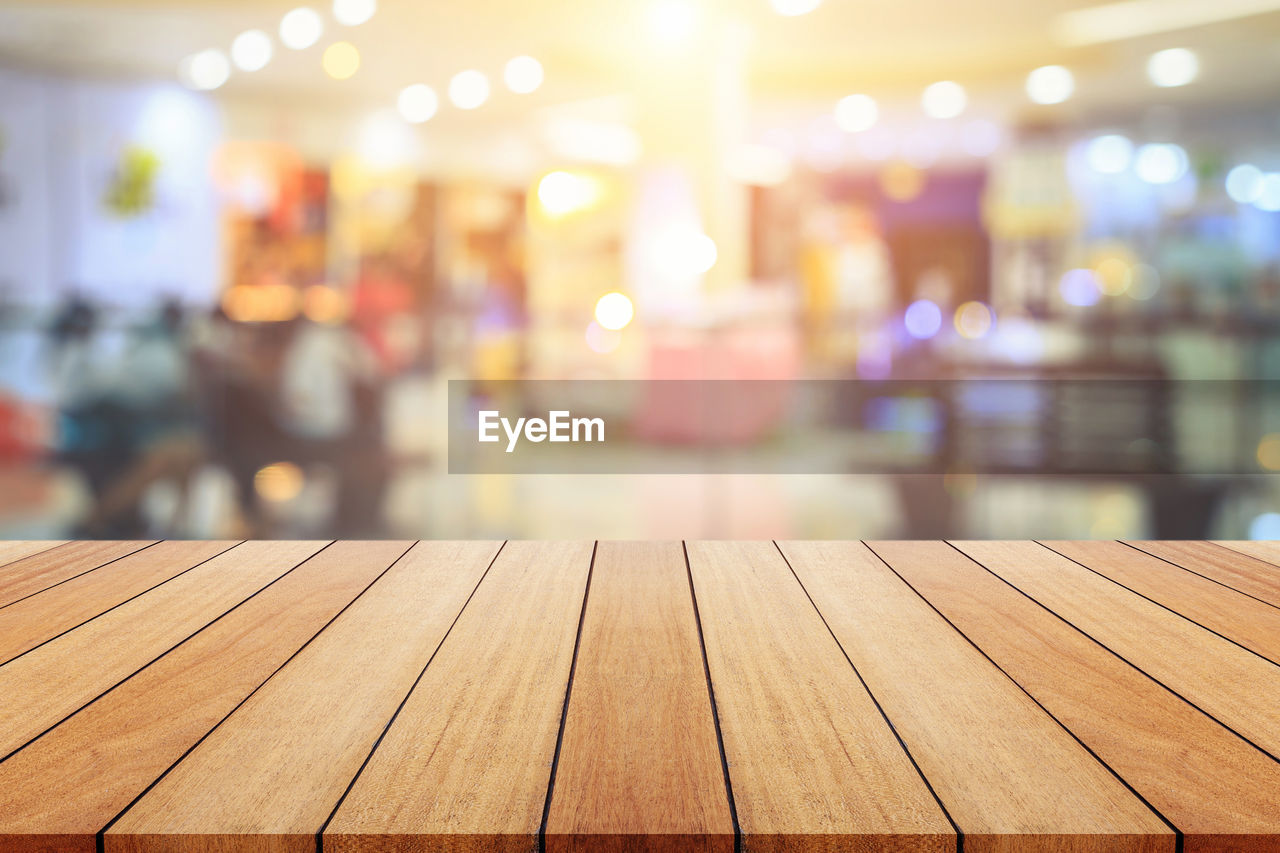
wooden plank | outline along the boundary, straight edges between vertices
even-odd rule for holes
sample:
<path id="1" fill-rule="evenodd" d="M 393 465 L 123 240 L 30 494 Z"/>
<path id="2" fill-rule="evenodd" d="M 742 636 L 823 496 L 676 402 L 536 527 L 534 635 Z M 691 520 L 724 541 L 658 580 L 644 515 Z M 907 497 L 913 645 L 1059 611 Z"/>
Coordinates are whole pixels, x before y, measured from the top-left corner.
<path id="1" fill-rule="evenodd" d="M 1272 755 L 1280 755 L 1280 667 L 1235 644 L 1033 542 L 957 542 L 956 546 L 1005 580 Z"/>
<path id="2" fill-rule="evenodd" d="M 293 542 L 246 542 L 155 589 L 0 667 L 0 758 L 7 755 L 144 666 L 297 565 L 321 547 L 321 543 Z"/>
<path id="3" fill-rule="evenodd" d="M 286 850 L 314 853 L 317 833 L 345 791 L 489 565 L 500 545 L 488 542 L 418 543 L 333 623 L 150 790 L 104 834 L 105 851 Z"/>
<path id="4" fill-rule="evenodd" d="M 46 853 L 94 853 L 95 835 L 373 581 L 405 550 L 405 543 L 338 543 L 331 545 L 84 709 L 0 764 L 0 849 L 42 850 Z"/>
<path id="5" fill-rule="evenodd" d="M 1280 849 L 1280 764 L 943 542 L 873 542 L 869 545 L 926 599 L 1183 833 L 1186 853 L 1241 853 Z"/>
<path id="6" fill-rule="evenodd" d="M 547 851 L 734 851 L 734 832 L 683 551 L 679 542 L 600 543 L 597 548 L 546 831 Z"/>
<path id="7" fill-rule="evenodd" d="M 1109 771 L 860 542 L 792 542 L 779 544 L 792 568 L 965 838 L 965 850 L 980 853 L 1028 851 L 1173 851 L 1176 834 Z"/>
<path id="8" fill-rule="evenodd" d="M 1208 542 L 1155 541 L 1137 541 L 1130 543 L 1141 550 L 1280 608 L 1280 567 L 1262 559 Z M 1256 545 L 1265 543 L 1245 543 Z"/>
<path id="9" fill-rule="evenodd" d="M 955 831 L 772 542 L 689 542 L 688 555 L 744 849 L 754 851 L 955 850 Z"/>
<path id="10" fill-rule="evenodd" d="M 1042 544 L 1211 630 L 1221 634 L 1275 662 L 1280 663 L 1280 609 L 1144 552 L 1115 541 L 1073 542 L 1051 541 Z"/>
<path id="11" fill-rule="evenodd" d="M 1250 540 L 1216 540 L 1213 544 L 1254 558 L 1268 563 L 1274 566 L 1280 567 L 1280 542 L 1265 540 L 1258 541 Z"/>
<path id="12" fill-rule="evenodd" d="M 69 630 L 213 557 L 235 545 L 234 541 L 197 542 L 193 541 L 164 541 L 31 596 L 0 610 L 0 663 L 6 662 Z"/>
<path id="13" fill-rule="evenodd" d="M 154 544 L 152 541 L 88 541 L 68 543 L 10 563 L 0 570 L 0 608 L 6 607 L 19 600 Z"/>
<path id="14" fill-rule="evenodd" d="M 469 851 L 529 851 L 536 848 L 593 550 L 590 543 L 515 542 L 504 549 L 323 834 L 323 849 L 335 853 L 358 850 Z"/>
<path id="15" fill-rule="evenodd" d="M 66 544 L 66 540 L 36 540 L 18 541 L 0 541 L 0 568 L 18 560 L 50 550 L 61 545 Z"/>

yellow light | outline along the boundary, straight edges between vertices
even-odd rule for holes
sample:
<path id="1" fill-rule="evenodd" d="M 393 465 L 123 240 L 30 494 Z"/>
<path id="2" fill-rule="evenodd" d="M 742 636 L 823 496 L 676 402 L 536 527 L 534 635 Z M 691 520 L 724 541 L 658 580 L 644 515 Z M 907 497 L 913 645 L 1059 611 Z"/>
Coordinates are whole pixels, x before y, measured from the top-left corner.
<path id="1" fill-rule="evenodd" d="M 416 124 L 424 123 L 432 118 L 438 110 L 438 97 L 433 89 L 425 84 L 414 84 L 403 89 L 398 97 L 397 104 L 399 113 L 406 121 Z"/>
<path id="2" fill-rule="evenodd" d="M 1066 101 L 1075 91 L 1075 82 L 1073 74 L 1065 67 L 1058 65 L 1050 65 L 1035 69 L 1028 76 L 1026 82 L 1026 90 L 1029 97 L 1034 103 L 1045 105 L 1057 104 Z"/>
<path id="3" fill-rule="evenodd" d="M 709 271 L 718 262 L 718 248 L 713 239 L 695 227 L 681 227 L 675 226 L 660 232 L 653 237 L 646 253 L 650 268 L 666 279 L 685 279 L 702 275 Z"/>
<path id="4" fill-rule="evenodd" d="M 488 100 L 490 92 L 490 85 L 486 76 L 478 70 L 466 70 L 457 74 L 451 79 L 448 89 L 449 98 L 458 108 L 466 110 L 476 109 Z"/>
<path id="5" fill-rule="evenodd" d="M 377 10 L 376 0 L 334 0 L 333 7 L 333 13 L 336 20 L 344 26 L 359 26 L 372 18 Z"/>
<path id="6" fill-rule="evenodd" d="M 209 49 L 196 54 L 184 60 L 179 69 L 180 76 L 188 87 L 202 91 L 212 91 L 222 86 L 229 79 L 231 72 L 230 63 L 224 53 L 215 49 Z"/>
<path id="7" fill-rule="evenodd" d="M 297 316 L 299 308 L 299 294 L 295 288 L 286 284 L 238 285 L 229 288 L 222 298 L 223 309 L 232 321 L 250 323 L 280 322 L 290 320 Z"/>
<path id="8" fill-rule="evenodd" d="M 986 336 L 993 326 L 993 318 L 990 309 L 981 302 L 970 301 L 958 306 L 954 316 L 954 324 L 957 331 L 964 338 L 973 340 Z"/>
<path id="9" fill-rule="evenodd" d="M 544 211 L 552 217 L 560 217 L 586 209 L 595 204 L 599 197 L 599 189 L 595 181 L 585 176 L 563 171 L 555 171 L 546 175 L 539 181 L 537 189 L 537 198 Z"/>
<path id="10" fill-rule="evenodd" d="M 303 472 L 295 464 L 287 462 L 278 462 L 266 466 L 257 471 L 254 477 L 254 484 L 257 494 L 266 501 L 277 503 L 290 501 L 298 496 L 303 488 L 304 480 Z"/>
<path id="11" fill-rule="evenodd" d="M 510 90 L 518 94 L 525 94 L 533 92 L 542 84 L 544 77 L 542 65 L 534 58 L 530 56 L 518 56 L 508 61 L 504 69 L 504 82 Z"/>
<path id="12" fill-rule="evenodd" d="M 335 43 L 328 47 L 324 53 L 322 62 L 325 72 L 332 78 L 336 80 L 345 80 L 354 76 L 359 70 L 361 63 L 361 58 L 358 49 L 349 42 L 344 41 Z"/>
<path id="13" fill-rule="evenodd" d="M 311 8 L 301 7 L 288 12 L 282 19 L 279 31 L 282 44 L 286 47 L 295 50 L 303 50 L 315 44 L 323 36 L 324 26 L 323 18 Z"/>
<path id="14" fill-rule="evenodd" d="M 617 292 L 611 292 L 601 297 L 596 306 L 595 311 L 596 321 L 603 329 L 617 331 L 626 327 L 632 320 L 634 316 L 634 309 L 632 301 L 624 294 Z"/>
<path id="15" fill-rule="evenodd" d="M 1094 270 L 1100 288 L 1104 294 L 1111 296 L 1117 296 L 1126 292 L 1133 282 L 1134 277 L 1133 268 L 1120 257 L 1110 256 L 1098 263 Z"/>
<path id="16" fill-rule="evenodd" d="M 346 314 L 346 301 L 342 293 L 335 289 L 324 285 L 314 285 L 306 289 L 303 296 L 303 313 L 312 322 L 324 324 L 334 324 L 342 321 Z"/>
<path id="17" fill-rule="evenodd" d="M 1263 437 L 1259 443 L 1256 454 L 1259 465 L 1268 470 L 1275 471 L 1280 470 L 1280 434 L 1272 433 Z"/>
<path id="18" fill-rule="evenodd" d="M 697 13 L 695 7 L 686 0 L 661 0 L 650 9 L 650 26 L 655 35 L 662 41 L 669 44 L 677 44 L 687 41 L 694 32 L 697 22 Z"/>

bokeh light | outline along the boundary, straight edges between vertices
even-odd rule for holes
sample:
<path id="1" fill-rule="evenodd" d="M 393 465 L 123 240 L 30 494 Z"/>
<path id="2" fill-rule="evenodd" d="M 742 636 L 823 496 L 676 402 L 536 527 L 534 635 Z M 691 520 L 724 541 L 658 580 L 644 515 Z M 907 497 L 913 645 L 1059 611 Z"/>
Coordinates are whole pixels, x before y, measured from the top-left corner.
<path id="1" fill-rule="evenodd" d="M 438 97 L 434 89 L 425 84 L 413 84 L 402 90 L 397 98 L 397 107 L 400 114 L 406 121 L 416 124 L 424 123 L 434 117 L 438 110 Z"/>
<path id="2" fill-rule="evenodd" d="M 1233 201 L 1242 204 L 1250 204 L 1256 202 L 1262 194 L 1264 183 L 1264 173 L 1255 165 L 1246 163 L 1236 166 L 1229 171 L 1225 181 L 1225 188 L 1228 195 Z"/>
<path id="3" fill-rule="evenodd" d="M 257 471 L 254 477 L 254 489 L 262 499 L 272 503 L 281 503 L 291 501 L 300 494 L 305 483 L 303 472 L 296 464 L 289 462 L 278 462 L 265 466 Z"/>
<path id="4" fill-rule="evenodd" d="M 934 337 L 941 330 L 942 322 L 942 311 L 936 303 L 927 299 L 920 299 L 910 304 L 904 314 L 904 325 L 909 335 L 918 340 L 925 340 Z"/>
<path id="5" fill-rule="evenodd" d="M 269 35 L 262 30 L 254 29 L 243 32 L 233 41 L 231 49 L 231 58 L 237 68 L 246 72 L 254 72 L 262 69 L 272 60 L 274 50 L 273 43 Z"/>
<path id="6" fill-rule="evenodd" d="M 344 41 L 331 44 L 323 54 L 322 65 L 326 73 L 335 80 L 343 80 L 350 79 L 359 71 L 361 64 L 361 57 L 357 48 L 349 42 Z"/>
<path id="7" fill-rule="evenodd" d="M 544 72 L 541 64 L 534 57 L 523 55 L 510 59 L 504 67 L 504 82 L 509 90 L 518 94 L 525 94 L 532 93 L 540 87 L 544 79 Z"/>
<path id="8" fill-rule="evenodd" d="M 957 331 L 963 338 L 974 340 L 985 337 L 991 330 L 993 326 L 993 312 L 984 304 L 977 301 L 970 301 L 964 303 L 957 308 L 954 317 L 954 324 Z"/>
<path id="9" fill-rule="evenodd" d="M 1029 98 L 1036 104 L 1049 105 L 1061 103 L 1069 99 L 1075 90 L 1075 80 L 1071 71 L 1061 65 L 1050 65 L 1034 69 L 1027 77 L 1025 87 Z"/>
<path id="10" fill-rule="evenodd" d="M 651 30 L 658 40 L 666 44 L 677 45 L 686 42 L 693 34 L 697 26 L 698 9 L 688 0 L 659 0 L 649 10 L 649 23 Z"/>
<path id="11" fill-rule="evenodd" d="M 857 133 L 867 130 L 876 124 L 879 116 L 879 109 L 875 100 L 866 94 L 853 94 L 840 99 L 835 109 L 835 119 L 838 126 L 843 130 L 850 133 Z"/>
<path id="12" fill-rule="evenodd" d="M 543 211 L 553 217 L 559 217 L 584 210 L 592 206 L 599 197 L 599 189 L 597 184 L 591 177 L 564 171 L 554 171 L 542 177 L 538 183 L 536 194 Z"/>
<path id="13" fill-rule="evenodd" d="M 967 105 L 967 94 L 964 88 L 954 81 L 940 81 L 930 85 L 924 90 L 921 103 L 925 114 L 933 118 L 944 119 L 955 117 L 963 113 Z"/>
<path id="14" fill-rule="evenodd" d="M 1270 212 L 1280 211 L 1280 173 L 1269 173 L 1264 176 L 1258 197 L 1254 203 L 1259 210 Z"/>
<path id="15" fill-rule="evenodd" d="M 345 26 L 358 26 L 370 20 L 377 11 L 377 0 L 333 0 L 333 14 L 336 21 Z"/>
<path id="16" fill-rule="evenodd" d="M 1135 170 L 1140 179 L 1150 184 L 1161 185 L 1173 183 L 1187 173 L 1189 163 L 1186 151 L 1178 145 L 1167 143 L 1151 143 L 1138 148 L 1135 160 Z"/>
<path id="17" fill-rule="evenodd" d="M 1113 255 L 1102 259 L 1094 268 L 1095 277 L 1101 292 L 1109 296 L 1117 296 L 1127 292 L 1133 282 L 1134 274 L 1132 266 L 1122 258 Z"/>
<path id="18" fill-rule="evenodd" d="M 449 84 L 448 91 L 449 97 L 453 104 L 462 110 L 470 110 L 478 108 L 487 101 L 490 93 L 490 85 L 487 77 L 478 70 L 466 70 L 454 75 Z"/>
<path id="19" fill-rule="evenodd" d="M 632 320 L 634 316 L 634 307 L 631 299 L 621 292 L 611 292 L 601 297 L 596 304 L 594 315 L 597 323 L 605 330 L 617 331 L 626 327 Z"/>
<path id="20" fill-rule="evenodd" d="M 1092 270 L 1078 268 L 1067 271 L 1061 278 L 1059 282 L 1059 290 L 1063 299 L 1067 304 L 1078 307 L 1088 307 L 1097 304 L 1103 294 L 1096 276 Z"/>
<path id="21" fill-rule="evenodd" d="M 1131 298 L 1140 301 L 1147 301 L 1155 297 L 1160 290 L 1161 280 L 1159 272 L 1153 267 L 1147 264 L 1135 264 L 1132 269 L 1132 281 L 1126 294 Z"/>
<path id="22" fill-rule="evenodd" d="M 1125 136 L 1117 134 L 1106 134 L 1093 138 L 1086 147 L 1086 160 L 1090 168 L 1097 173 L 1111 175 L 1124 173 L 1132 164 L 1134 148 L 1133 143 Z"/>
<path id="23" fill-rule="evenodd" d="M 1195 53 L 1185 48 L 1171 48 L 1155 52 L 1147 61 L 1147 76 L 1156 87 L 1167 88 L 1184 86 L 1194 81 L 1199 73 L 1199 59 Z"/>
<path id="24" fill-rule="evenodd" d="M 299 7 L 285 14 L 281 21 L 279 33 L 282 44 L 286 47 L 295 50 L 303 50 L 316 44 L 324 33 L 324 22 L 320 15 L 313 9 L 306 7 Z"/>
<path id="25" fill-rule="evenodd" d="M 1280 540 L 1280 513 L 1268 512 L 1256 516 L 1251 522 L 1248 529 L 1248 537 L 1252 540 Z"/>
<path id="26" fill-rule="evenodd" d="M 1256 459 L 1262 468 L 1272 471 L 1280 471 L 1280 434 L 1272 433 L 1266 435 L 1259 441 L 1256 452 Z"/>
<path id="27" fill-rule="evenodd" d="M 209 91 L 217 89 L 226 83 L 230 76 L 231 70 L 230 62 L 224 53 L 215 49 L 207 49 L 185 59 L 180 67 L 180 76 L 188 87 L 202 91 Z"/>

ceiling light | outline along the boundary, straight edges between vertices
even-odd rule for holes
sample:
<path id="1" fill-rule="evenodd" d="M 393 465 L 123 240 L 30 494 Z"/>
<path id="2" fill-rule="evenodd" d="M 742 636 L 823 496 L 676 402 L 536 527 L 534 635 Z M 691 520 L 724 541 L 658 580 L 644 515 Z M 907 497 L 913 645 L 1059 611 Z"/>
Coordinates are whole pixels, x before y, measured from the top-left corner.
<path id="1" fill-rule="evenodd" d="M 1111 175 L 1123 173 L 1129 168 L 1133 157 L 1133 144 L 1127 137 L 1116 134 L 1106 134 L 1095 138 L 1088 143 L 1085 153 L 1090 168 L 1099 173 Z"/>
<path id="2" fill-rule="evenodd" d="M 301 50 L 308 48 L 317 43 L 323 34 L 324 24 L 319 14 L 307 7 L 301 7 L 288 12 L 282 19 L 279 32 L 282 43 L 290 49 Z"/>
<path id="3" fill-rule="evenodd" d="M 1154 53 L 1149 59 L 1147 65 L 1147 74 L 1152 83 L 1158 87 L 1166 88 L 1179 87 L 1189 84 L 1197 77 L 1199 70 L 1199 61 L 1196 53 L 1184 48 L 1171 48 Z"/>
<path id="4" fill-rule="evenodd" d="M 481 72 L 474 70 L 466 70 L 457 74 L 451 79 L 448 89 L 449 99 L 460 109 L 469 110 L 477 108 L 483 104 L 488 99 L 490 92 L 490 85 L 486 76 Z"/>
<path id="5" fill-rule="evenodd" d="M 934 118 L 943 119 L 956 117 L 963 112 L 967 104 L 967 95 L 963 87 L 952 81 L 940 81 L 929 86 L 925 89 L 922 98 L 922 107 L 926 115 Z"/>
<path id="6" fill-rule="evenodd" d="M 253 29 L 240 34 L 232 43 L 231 52 L 231 58 L 237 68 L 246 72 L 254 72 L 262 69 L 270 62 L 273 56 L 273 44 L 269 36 L 261 30 Z"/>
<path id="7" fill-rule="evenodd" d="M 1045 105 L 1057 104 L 1066 101 L 1075 91 L 1075 81 L 1071 71 L 1061 65 L 1050 65 L 1035 69 L 1028 76 L 1026 82 L 1026 91 L 1030 99 L 1035 103 Z"/>
<path id="8" fill-rule="evenodd" d="M 191 88 L 203 91 L 210 91 L 221 87 L 230 78 L 231 68 L 227 57 L 221 50 L 209 49 L 193 55 L 184 60 L 180 68 L 180 74 L 185 84 Z"/>
<path id="9" fill-rule="evenodd" d="M 1259 192 L 1259 196 L 1254 203 L 1259 210 L 1269 212 L 1280 212 L 1280 173 L 1269 173 L 1264 176 Z"/>
<path id="10" fill-rule="evenodd" d="M 1135 161 L 1135 169 L 1139 178 L 1148 183 L 1158 185 L 1170 184 L 1178 180 L 1187 172 L 1189 163 L 1185 150 L 1174 144 L 1162 143 L 1147 144 L 1138 149 Z"/>
<path id="11" fill-rule="evenodd" d="M 430 86 L 423 84 L 415 84 L 407 87 L 401 91 L 397 103 L 399 113 L 406 121 L 417 124 L 423 123 L 431 119 L 436 113 L 438 109 L 438 98 L 436 93 Z"/>
<path id="12" fill-rule="evenodd" d="M 370 20 L 377 11 L 377 0 L 333 0 L 333 14 L 336 21 L 345 26 L 358 26 Z"/>
<path id="13" fill-rule="evenodd" d="M 1242 204 L 1252 204 L 1262 196 L 1265 175 L 1258 167 L 1251 164 L 1242 164 L 1231 169 L 1227 176 L 1225 183 L 1226 192 L 1233 201 Z"/>
<path id="14" fill-rule="evenodd" d="M 511 91 L 520 94 L 525 94 L 533 92 L 542 84 L 544 77 L 544 71 L 539 61 L 530 56 L 518 56 L 508 61 L 504 69 L 504 82 Z"/>
<path id="15" fill-rule="evenodd" d="M 325 50 L 322 61 L 322 65 L 326 73 L 335 80 L 345 80 L 350 78 L 358 72 L 361 64 L 361 57 L 357 48 L 349 42 L 343 41 L 332 44 Z"/>
<path id="16" fill-rule="evenodd" d="M 854 94 L 842 98 L 837 104 L 835 111 L 835 120 L 838 126 L 843 130 L 850 133 L 857 133 L 868 129 L 875 125 L 879 116 L 879 110 L 876 100 L 864 94 Z"/>

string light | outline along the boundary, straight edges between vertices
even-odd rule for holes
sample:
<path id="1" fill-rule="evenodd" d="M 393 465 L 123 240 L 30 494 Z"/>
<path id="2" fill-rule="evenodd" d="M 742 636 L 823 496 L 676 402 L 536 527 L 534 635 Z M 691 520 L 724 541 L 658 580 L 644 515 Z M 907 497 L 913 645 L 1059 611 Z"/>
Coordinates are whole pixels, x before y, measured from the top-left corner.
<path id="1" fill-rule="evenodd" d="M 464 110 L 471 110 L 479 107 L 487 101 L 490 93 L 490 86 L 487 77 L 482 73 L 476 70 L 466 70 L 457 74 L 451 79 L 448 90 L 449 97 L 455 106 Z"/>
<path id="2" fill-rule="evenodd" d="M 257 29 L 253 29 L 242 33 L 233 41 L 231 49 L 231 58 L 238 69 L 247 72 L 254 72 L 262 69 L 271 61 L 274 51 L 273 43 L 267 33 Z"/>
<path id="3" fill-rule="evenodd" d="M 322 65 L 326 73 L 335 80 L 345 80 L 354 76 L 358 71 L 361 65 L 361 57 L 357 48 L 349 42 L 342 41 L 330 45 L 323 54 Z"/>
<path id="4" fill-rule="evenodd" d="M 438 109 L 438 97 L 436 93 L 430 86 L 423 84 L 413 84 L 402 90 L 397 101 L 398 112 L 406 121 L 416 124 L 424 123 L 434 117 Z"/>
<path id="5" fill-rule="evenodd" d="M 312 9 L 305 7 L 300 7 L 289 12 L 282 18 L 279 31 L 281 41 L 288 49 L 301 50 L 311 47 L 319 41 L 324 31 L 324 23 L 319 14 Z"/>
<path id="6" fill-rule="evenodd" d="M 504 82 L 511 91 L 521 95 L 531 93 L 540 87 L 544 78 L 544 73 L 541 64 L 534 58 L 530 56 L 518 56 L 508 61 L 504 69 Z"/>
<path id="7" fill-rule="evenodd" d="M 180 68 L 180 76 L 189 87 L 201 91 L 209 91 L 217 89 L 227 82 L 231 74 L 230 63 L 225 54 L 215 48 L 200 52 L 184 60 Z"/>
<path id="8" fill-rule="evenodd" d="M 373 17 L 377 10 L 377 0 L 333 0 L 333 14 L 336 21 L 340 24 L 350 27 L 358 26 L 367 22 Z"/>

